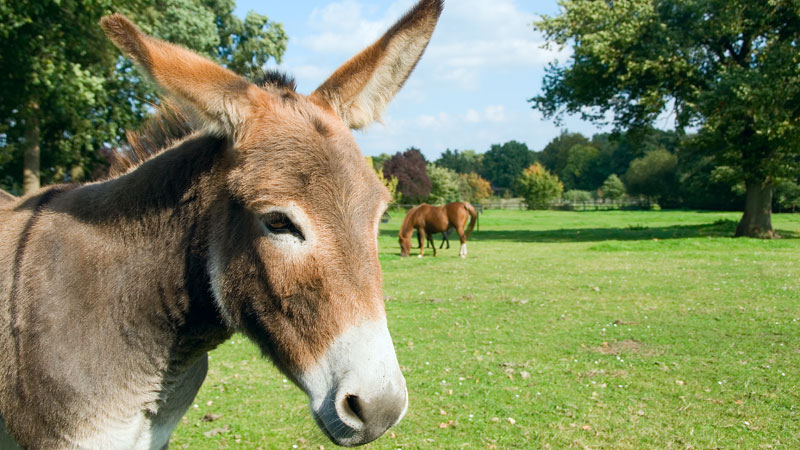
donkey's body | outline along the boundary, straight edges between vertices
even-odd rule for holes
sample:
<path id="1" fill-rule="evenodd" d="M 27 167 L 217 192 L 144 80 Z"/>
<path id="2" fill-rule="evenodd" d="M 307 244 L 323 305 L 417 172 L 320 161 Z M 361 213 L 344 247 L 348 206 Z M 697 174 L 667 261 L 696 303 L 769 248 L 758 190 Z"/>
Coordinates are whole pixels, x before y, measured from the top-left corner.
<path id="1" fill-rule="evenodd" d="M 5 422 L 28 448 L 163 448 L 172 430 L 191 403 L 206 373 L 206 353 L 232 334 L 222 322 L 209 290 L 207 241 L 212 221 L 227 220 L 211 211 L 214 198 L 221 195 L 219 182 L 213 178 L 224 170 L 224 142 L 217 138 L 202 137 L 193 139 L 151 160 L 127 175 L 107 182 L 79 187 L 56 186 L 25 199 L 12 210 L 0 212 L 0 241 L 11 245 L 0 246 L 0 284 L 3 294 L 0 309 L 5 326 L 0 335 L 0 364 L 5 370 L 0 382 L 0 401 Z"/>
<path id="2" fill-rule="evenodd" d="M 467 255 L 466 242 L 470 236 L 477 218 L 477 212 L 472 205 L 466 202 L 455 202 L 440 206 L 433 206 L 426 204 L 421 204 L 409 210 L 403 220 L 399 234 L 399 242 L 401 246 L 401 256 L 409 256 L 412 236 L 415 229 L 417 230 L 421 258 L 424 254 L 426 238 L 433 249 L 435 257 L 437 253 L 433 239 L 434 233 L 445 233 L 454 228 L 461 239 L 460 255 L 463 259 Z"/>
<path id="3" fill-rule="evenodd" d="M 182 141 L 115 179 L 82 186 L 53 186 L 24 198 L 0 203 L 0 447 L 32 449 L 162 449 L 202 383 L 207 370 L 207 353 L 237 330 L 246 334 L 309 396 L 312 415 L 324 433 L 339 445 L 358 445 L 374 440 L 404 416 L 408 397 L 386 324 L 377 251 L 377 225 L 390 196 L 360 155 L 348 128 L 360 128 L 374 119 L 405 80 L 425 48 L 442 7 L 441 0 L 423 0 L 374 45 L 350 60 L 309 97 L 299 95 L 284 77 L 272 77 L 259 87 L 188 51 L 146 36 L 122 16 L 109 16 L 101 22 L 108 36 L 204 126 Z"/>

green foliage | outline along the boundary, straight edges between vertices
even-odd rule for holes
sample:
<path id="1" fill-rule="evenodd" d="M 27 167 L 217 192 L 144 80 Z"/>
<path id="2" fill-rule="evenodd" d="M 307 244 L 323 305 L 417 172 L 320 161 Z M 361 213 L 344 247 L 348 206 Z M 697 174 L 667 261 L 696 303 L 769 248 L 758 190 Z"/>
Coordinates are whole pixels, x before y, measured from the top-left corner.
<path id="1" fill-rule="evenodd" d="M 529 209 L 546 209 L 556 200 L 560 197 L 564 189 L 563 185 L 559 180 L 557 176 L 552 174 L 539 163 L 534 163 L 524 170 L 517 180 L 517 190 L 524 198 Z"/>
<path id="2" fill-rule="evenodd" d="M 381 153 L 380 155 L 371 157 L 372 163 L 374 169 L 379 171 L 383 171 L 384 166 L 385 162 L 391 158 L 392 156 L 386 153 Z"/>
<path id="3" fill-rule="evenodd" d="M 573 146 L 568 150 L 567 155 L 566 164 L 560 173 L 556 173 L 563 182 L 566 189 L 581 189 L 586 190 L 595 189 L 602 181 L 602 174 L 600 173 L 598 164 L 600 160 L 599 150 L 594 145 L 583 145 L 579 144 Z"/>
<path id="4" fill-rule="evenodd" d="M 119 52 L 104 35 L 98 23 L 101 16 L 114 12 L 125 13 L 146 32 L 180 44 L 219 60 L 234 70 L 245 75 L 255 74 L 270 57 L 279 61 L 285 49 L 287 38 L 281 25 L 269 21 L 266 17 L 250 13 L 244 21 L 233 16 L 234 1 L 230 0 L 166 0 L 155 4 L 135 0 L 74 0 L 50 2 L 11 0 L 0 5 L 0 65 L 3 69 L 0 85 L 0 177 L 3 187 L 10 188 L 20 183 L 25 133 L 37 128 L 40 134 L 42 182 L 81 181 L 74 177 L 91 178 L 105 165 L 99 150 L 106 146 L 116 147 L 125 144 L 124 131 L 135 128 L 152 110 L 152 105 L 158 101 L 154 88 Z"/>
<path id="5" fill-rule="evenodd" d="M 483 154 L 478 154 L 473 150 L 465 150 L 463 151 L 446 149 L 434 163 L 438 166 L 448 168 L 460 174 L 467 174 L 471 172 L 480 173 L 482 168 Z"/>
<path id="6" fill-rule="evenodd" d="M 571 133 L 566 130 L 562 130 L 561 134 L 549 142 L 544 148 L 538 158 L 541 163 L 550 171 L 557 174 L 561 173 L 567 164 L 568 153 L 571 148 L 577 145 L 585 145 L 589 144 L 589 139 L 579 133 Z"/>
<path id="7" fill-rule="evenodd" d="M 526 144 L 511 140 L 501 145 L 494 144 L 483 156 L 483 164 L 481 176 L 491 181 L 494 189 L 500 191 L 515 191 L 515 181 L 524 168 L 535 162 L 535 156 L 533 152 L 529 150 Z"/>
<path id="8" fill-rule="evenodd" d="M 592 201 L 593 197 L 591 192 L 583 190 L 577 190 L 573 189 L 565 192 L 562 197 L 564 200 L 572 204 L 576 204 L 585 203 Z"/>
<path id="9" fill-rule="evenodd" d="M 427 166 L 427 174 L 431 182 L 431 191 L 426 202 L 432 204 L 444 204 L 461 200 L 460 180 L 458 174 L 453 170 L 428 163 Z"/>
<path id="10" fill-rule="evenodd" d="M 789 211 L 794 212 L 800 209 L 800 184 L 794 180 L 785 179 L 777 182 L 774 199 L 779 211 Z"/>
<path id="11" fill-rule="evenodd" d="M 569 65 L 552 64 L 547 70 L 542 93 L 530 100 L 547 117 L 559 118 L 564 114 L 575 114 L 602 123 L 609 114 L 619 129 L 651 124 L 666 107 L 672 106 L 679 128 L 698 126 L 718 165 L 733 167 L 740 181 L 745 182 L 752 201 L 758 202 L 770 198 L 759 194 L 763 186 L 769 189 L 777 178 L 796 176 L 800 167 L 796 162 L 800 149 L 800 122 L 796 104 L 800 104 L 800 53 L 796 45 L 800 37 L 800 4 L 787 0 L 760 1 L 738 0 L 630 0 L 618 2 L 599 2 L 591 0 L 562 0 L 560 14 L 554 17 L 545 16 L 534 25 L 559 47 L 573 46 Z M 743 222 L 755 219 L 745 214 Z"/>
<path id="12" fill-rule="evenodd" d="M 626 192 L 626 187 L 620 178 L 615 174 L 611 174 L 603 183 L 600 189 L 601 197 L 613 202 L 622 199 Z"/>
<path id="13" fill-rule="evenodd" d="M 631 164 L 625 175 L 625 182 L 629 194 L 635 196 L 643 196 L 652 201 L 668 203 L 674 199 L 678 191 L 677 174 L 677 156 L 664 149 L 649 151 L 644 157 L 635 159 Z"/>
<path id="14" fill-rule="evenodd" d="M 400 203 L 401 195 L 398 189 L 398 179 L 394 177 L 385 177 L 382 168 L 375 167 L 374 158 L 368 156 L 364 158 L 366 159 L 368 164 L 372 167 L 376 174 L 378 178 L 387 189 L 391 196 L 391 203 L 394 204 Z"/>
<path id="15" fill-rule="evenodd" d="M 492 195 L 492 191 L 490 182 L 474 172 L 466 174 L 459 174 L 459 187 L 462 200 L 474 203 L 481 203 L 488 199 Z"/>

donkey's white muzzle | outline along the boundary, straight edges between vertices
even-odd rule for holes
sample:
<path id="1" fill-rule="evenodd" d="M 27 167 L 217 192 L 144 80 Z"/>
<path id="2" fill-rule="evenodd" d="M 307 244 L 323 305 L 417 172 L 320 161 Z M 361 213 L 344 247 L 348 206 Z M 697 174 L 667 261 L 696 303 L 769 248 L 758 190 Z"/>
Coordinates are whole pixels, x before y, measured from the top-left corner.
<path id="1" fill-rule="evenodd" d="M 309 396 L 312 413 L 319 426 L 335 443 L 345 446 L 362 445 L 380 437 L 386 430 L 400 421 L 407 410 L 408 400 L 405 380 L 400 370 L 386 323 L 385 318 L 378 321 L 365 323 L 351 328 L 335 339 L 326 352 L 316 365 L 299 376 L 301 386 Z"/>

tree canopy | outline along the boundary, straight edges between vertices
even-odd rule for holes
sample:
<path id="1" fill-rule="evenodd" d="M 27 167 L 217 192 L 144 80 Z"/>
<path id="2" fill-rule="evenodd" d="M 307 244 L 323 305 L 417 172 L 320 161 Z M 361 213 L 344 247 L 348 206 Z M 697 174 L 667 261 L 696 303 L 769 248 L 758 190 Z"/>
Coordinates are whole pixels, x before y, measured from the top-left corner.
<path id="1" fill-rule="evenodd" d="M 280 60 L 285 50 L 287 38 L 282 26 L 261 15 L 250 12 L 243 21 L 232 14 L 235 4 L 233 0 L 162 0 L 157 2 L 94 0 L 64 0 L 57 2 L 10 0 L 0 4 L 0 64 L 4 72 L 0 81 L 0 182 L 4 188 L 20 193 L 23 189 L 23 165 L 26 191 L 37 188 L 40 180 L 46 183 L 87 179 L 103 163 L 100 148 L 121 146 L 125 142 L 124 131 L 136 127 L 153 109 L 152 105 L 158 102 L 153 85 L 144 79 L 104 36 L 97 22 L 104 15 L 119 11 L 128 16 L 147 33 L 180 44 L 216 59 L 236 72 L 248 76 L 256 74 L 268 59 Z"/>
<path id="2" fill-rule="evenodd" d="M 527 167 L 535 161 L 535 156 L 533 152 L 529 150 L 526 144 L 512 140 L 500 145 L 495 143 L 483 156 L 481 176 L 491 181 L 495 190 L 506 190 L 515 191 L 516 186 L 515 182 L 520 173 Z"/>
<path id="3" fill-rule="evenodd" d="M 747 193 L 745 210 L 736 235 L 773 236 L 770 215 L 773 187 L 779 178 L 796 176 L 800 157 L 800 57 L 797 44 L 800 39 L 800 3 L 788 0 L 753 1 L 745 0 L 631 0 L 621 1 L 561 0 L 561 14 L 554 17 L 544 16 L 535 25 L 555 46 L 572 46 L 572 55 L 566 66 L 555 62 L 547 69 L 542 93 L 529 101 L 546 116 L 558 118 L 567 112 L 601 123 L 609 114 L 618 128 L 633 128 L 650 124 L 667 108 L 671 108 L 679 130 L 693 125 L 708 142 L 717 165 L 726 166 L 745 184 Z"/>
<path id="4" fill-rule="evenodd" d="M 397 178 L 398 182 L 397 188 L 401 194 L 403 201 L 413 203 L 418 203 L 427 199 L 431 192 L 432 184 L 427 172 L 427 164 L 420 150 L 412 147 L 402 153 L 398 152 L 388 160 L 384 162 L 383 169 L 384 177 L 388 178 L 393 177 Z"/>

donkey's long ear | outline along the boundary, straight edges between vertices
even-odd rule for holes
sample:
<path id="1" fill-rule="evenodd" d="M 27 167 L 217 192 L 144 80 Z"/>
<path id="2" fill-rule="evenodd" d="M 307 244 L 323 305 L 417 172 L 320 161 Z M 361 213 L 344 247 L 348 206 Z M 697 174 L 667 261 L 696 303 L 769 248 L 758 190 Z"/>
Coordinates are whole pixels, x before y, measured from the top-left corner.
<path id="1" fill-rule="evenodd" d="M 311 99 L 331 107 L 351 129 L 361 128 L 378 119 L 388 103 L 402 86 L 422 55 L 430 39 L 443 7 L 443 0 L 422 0 L 403 17 L 377 41 L 345 63 L 311 95 Z"/>
<path id="2" fill-rule="evenodd" d="M 122 52 L 145 70 L 159 86 L 181 102 L 190 106 L 211 126 L 220 127 L 227 132 L 233 132 L 240 123 L 247 103 L 247 91 L 251 85 L 245 79 L 209 60 L 187 49 L 147 36 L 125 17 L 119 14 L 114 14 L 102 18 L 100 24 L 106 34 Z"/>

